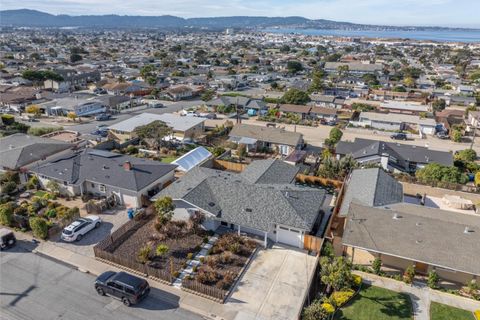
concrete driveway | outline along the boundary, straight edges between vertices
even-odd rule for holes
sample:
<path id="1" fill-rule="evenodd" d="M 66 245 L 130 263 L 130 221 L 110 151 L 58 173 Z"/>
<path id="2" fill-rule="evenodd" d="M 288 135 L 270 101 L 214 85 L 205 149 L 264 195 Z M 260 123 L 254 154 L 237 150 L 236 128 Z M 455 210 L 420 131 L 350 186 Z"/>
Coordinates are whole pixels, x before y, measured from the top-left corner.
<path id="1" fill-rule="evenodd" d="M 107 211 L 99 215 L 102 220 L 101 226 L 97 229 L 94 229 L 87 233 L 80 241 L 72 242 L 73 243 L 65 242 L 60 239 L 60 234 L 57 235 L 51 240 L 54 244 L 63 248 L 85 256 L 94 257 L 93 247 L 99 242 L 108 236 L 114 231 L 120 227 L 126 222 L 128 221 L 128 216 L 125 209 L 121 210 L 113 210 Z"/>
<path id="2" fill-rule="evenodd" d="M 315 267 L 316 257 L 308 255 L 303 251 L 288 247 L 274 246 L 273 248 L 260 250 L 238 283 L 233 293 L 228 299 L 226 305 L 240 310 L 235 320 L 268 319 L 296 319 L 302 307 L 308 281 Z"/>

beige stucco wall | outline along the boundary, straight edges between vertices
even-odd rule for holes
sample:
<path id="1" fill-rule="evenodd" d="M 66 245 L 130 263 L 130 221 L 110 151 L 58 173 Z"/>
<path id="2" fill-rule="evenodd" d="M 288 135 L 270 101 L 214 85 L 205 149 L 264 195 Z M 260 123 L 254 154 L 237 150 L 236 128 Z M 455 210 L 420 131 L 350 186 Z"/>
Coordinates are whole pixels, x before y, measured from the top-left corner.
<path id="1" fill-rule="evenodd" d="M 423 195 L 425 193 L 429 196 L 441 198 L 446 195 L 454 195 L 459 196 L 465 199 L 471 200 L 474 203 L 480 203 L 480 194 L 469 193 L 465 192 L 449 190 L 448 189 L 436 188 L 429 186 L 413 184 L 411 183 L 402 182 L 404 194 L 412 195 L 421 194 Z"/>

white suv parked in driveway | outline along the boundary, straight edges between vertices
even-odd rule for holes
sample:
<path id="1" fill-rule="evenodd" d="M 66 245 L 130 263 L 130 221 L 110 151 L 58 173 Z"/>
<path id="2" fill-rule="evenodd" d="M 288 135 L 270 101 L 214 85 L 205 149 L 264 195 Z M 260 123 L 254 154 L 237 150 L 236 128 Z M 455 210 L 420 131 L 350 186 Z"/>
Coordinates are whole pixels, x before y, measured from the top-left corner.
<path id="1" fill-rule="evenodd" d="M 99 216 L 93 215 L 89 215 L 85 217 L 78 219 L 73 222 L 68 226 L 64 228 L 61 235 L 61 239 L 65 241 L 70 242 L 81 240 L 84 235 L 93 229 L 100 227 L 101 220 Z"/>

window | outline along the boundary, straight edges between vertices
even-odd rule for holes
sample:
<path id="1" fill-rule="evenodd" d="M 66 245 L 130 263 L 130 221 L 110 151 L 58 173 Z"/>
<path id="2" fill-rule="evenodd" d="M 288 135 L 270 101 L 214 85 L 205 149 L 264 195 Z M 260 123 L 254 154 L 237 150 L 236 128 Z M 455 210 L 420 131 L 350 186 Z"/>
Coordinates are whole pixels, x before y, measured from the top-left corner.
<path id="1" fill-rule="evenodd" d="M 106 191 L 106 189 L 105 185 L 101 184 L 99 186 L 99 191 L 103 193 L 107 192 Z"/>
<path id="2" fill-rule="evenodd" d="M 135 293 L 135 292 L 132 288 L 126 287 L 125 286 L 125 291 L 126 293 L 134 295 Z"/>
<path id="3" fill-rule="evenodd" d="M 67 181 L 63 181 L 63 185 L 66 186 L 67 186 Z"/>
<path id="4" fill-rule="evenodd" d="M 94 188 L 95 188 L 95 184 L 93 183 L 91 183 L 91 187 Z"/>
<path id="5" fill-rule="evenodd" d="M 290 229 L 283 227 L 279 226 L 279 228 L 283 230 L 287 230 L 287 231 Z"/>
<path id="6" fill-rule="evenodd" d="M 117 283 L 113 282 L 109 282 L 107 285 L 112 288 L 122 291 L 123 291 L 123 286 Z"/>

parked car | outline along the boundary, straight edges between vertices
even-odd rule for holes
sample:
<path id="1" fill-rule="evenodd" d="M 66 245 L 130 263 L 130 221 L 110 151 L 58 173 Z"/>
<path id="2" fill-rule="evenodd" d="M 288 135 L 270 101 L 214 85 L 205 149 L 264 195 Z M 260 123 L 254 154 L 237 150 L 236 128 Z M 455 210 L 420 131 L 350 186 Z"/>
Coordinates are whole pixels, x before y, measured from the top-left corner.
<path id="1" fill-rule="evenodd" d="M 105 121 L 110 119 L 111 117 L 111 115 L 107 114 L 100 114 L 96 116 L 95 115 L 95 120 L 100 121 Z"/>
<path id="2" fill-rule="evenodd" d="M 93 135 L 97 135 L 103 137 L 107 137 L 108 135 L 108 129 L 106 128 L 98 128 L 90 133 Z"/>
<path id="3" fill-rule="evenodd" d="M 68 226 L 64 228 L 61 235 L 61 239 L 68 242 L 72 242 L 81 240 L 85 234 L 94 229 L 99 227 L 101 223 L 100 217 L 93 215 L 88 215 L 88 216 L 78 219 L 73 222 Z"/>
<path id="4" fill-rule="evenodd" d="M 408 139 L 406 134 L 404 133 L 395 133 L 390 136 L 392 138 L 390 139 L 399 140 L 406 140 Z"/>
<path id="5" fill-rule="evenodd" d="M 164 106 L 164 104 L 160 103 L 154 103 L 150 104 L 150 107 L 153 108 L 163 108 Z"/>
<path id="6" fill-rule="evenodd" d="M 449 135 L 444 131 L 441 131 L 436 134 L 436 135 L 438 138 L 443 140 L 444 139 L 450 139 Z"/>
<path id="7" fill-rule="evenodd" d="M 119 272 L 107 271 L 98 276 L 95 282 L 95 289 L 99 295 L 107 295 L 122 301 L 124 305 L 129 306 L 137 303 L 147 296 L 150 291 L 150 287 L 147 281 L 143 279 L 124 272 Z"/>
<path id="8" fill-rule="evenodd" d="M 337 122 L 335 120 L 329 120 L 331 121 L 327 121 L 326 124 L 326 125 L 331 126 L 336 126 Z"/>
<path id="9" fill-rule="evenodd" d="M 13 232 L 13 231 L 10 230 L 5 228 L 1 228 L 0 231 L 0 250 L 3 250 L 8 248 L 14 246 L 16 242 L 16 238 Z"/>

